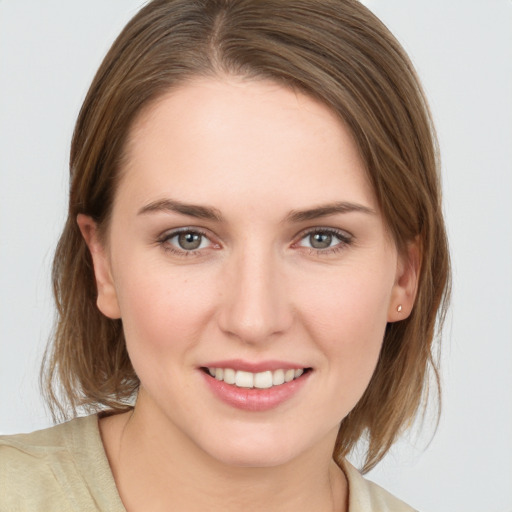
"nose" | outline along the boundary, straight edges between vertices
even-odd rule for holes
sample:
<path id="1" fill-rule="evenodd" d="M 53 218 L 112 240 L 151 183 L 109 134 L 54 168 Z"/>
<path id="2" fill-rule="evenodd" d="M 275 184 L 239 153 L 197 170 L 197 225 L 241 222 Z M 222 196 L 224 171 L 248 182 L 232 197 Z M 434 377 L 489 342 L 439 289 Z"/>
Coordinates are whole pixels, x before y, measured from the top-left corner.
<path id="1" fill-rule="evenodd" d="M 247 249 L 234 256 L 227 261 L 220 286 L 222 286 L 222 301 L 218 313 L 218 325 L 223 332 L 242 341 L 247 344 L 261 344 L 271 340 L 289 329 L 293 319 L 293 313 L 282 262 L 278 261 L 279 257 L 267 248 L 267 250 L 245 248 Z"/>

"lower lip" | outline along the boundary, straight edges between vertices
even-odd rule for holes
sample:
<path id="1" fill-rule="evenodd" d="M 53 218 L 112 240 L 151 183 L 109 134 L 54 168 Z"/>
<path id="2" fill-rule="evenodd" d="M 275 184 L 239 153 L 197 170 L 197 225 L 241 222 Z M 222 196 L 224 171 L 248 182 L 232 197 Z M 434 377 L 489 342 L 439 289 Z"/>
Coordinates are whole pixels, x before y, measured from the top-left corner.
<path id="1" fill-rule="evenodd" d="M 218 380 L 201 370 L 200 370 L 207 384 L 215 395 L 222 401 L 235 408 L 243 410 L 256 412 L 265 411 L 275 408 L 290 399 L 299 392 L 309 378 L 311 371 L 305 373 L 297 379 L 280 385 L 265 389 L 237 387 Z"/>

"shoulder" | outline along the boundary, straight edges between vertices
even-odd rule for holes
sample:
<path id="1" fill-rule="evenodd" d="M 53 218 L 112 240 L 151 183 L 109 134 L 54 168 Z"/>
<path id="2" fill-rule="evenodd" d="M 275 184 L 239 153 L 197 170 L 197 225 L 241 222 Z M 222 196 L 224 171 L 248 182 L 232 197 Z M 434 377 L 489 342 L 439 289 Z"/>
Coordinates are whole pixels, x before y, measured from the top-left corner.
<path id="1" fill-rule="evenodd" d="M 349 490 L 349 505 L 348 512 L 416 512 L 415 509 L 406 504 L 378 485 L 362 477 L 358 470 L 347 461 L 343 460 L 341 467 L 347 478 Z"/>
<path id="2" fill-rule="evenodd" d="M 25 478 L 26 472 L 36 468 L 49 470 L 49 464 L 64 461 L 70 457 L 73 443 L 73 434 L 78 430 L 85 430 L 90 420 L 89 418 L 79 418 L 66 423 L 32 433 L 0 436 L 0 473 L 12 480 Z M 2 486 L 6 480 L 2 479 Z"/>
<path id="3" fill-rule="evenodd" d="M 85 506 L 92 504 L 91 510 L 97 510 L 90 489 L 89 475 L 99 471 L 104 482 L 113 481 L 100 438 L 97 416 L 82 417 L 60 425 L 28 434 L 0 436 L 0 495 L 2 499 L 0 503 L 0 512 L 11 511 L 83 510 Z"/>
<path id="4" fill-rule="evenodd" d="M 98 422 L 96 416 L 78 418 L 56 426 L 26 434 L 0 436 L 0 468 L 3 472 L 6 467 L 15 468 L 26 463 L 37 465 L 41 463 L 46 464 L 51 461 L 63 460 L 73 453 L 77 436 L 82 440 L 90 436 L 94 431 L 94 424 Z"/>

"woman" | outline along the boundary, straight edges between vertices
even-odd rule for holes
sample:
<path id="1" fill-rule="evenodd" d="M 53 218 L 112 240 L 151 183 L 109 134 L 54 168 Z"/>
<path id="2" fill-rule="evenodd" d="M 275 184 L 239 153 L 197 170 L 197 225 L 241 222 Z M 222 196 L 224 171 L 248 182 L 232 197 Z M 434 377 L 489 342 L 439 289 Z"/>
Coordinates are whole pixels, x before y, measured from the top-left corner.
<path id="1" fill-rule="evenodd" d="M 428 109 L 410 62 L 390 33 L 369 11 L 355 1 L 325 0 L 321 2 L 155 0 L 141 10 L 119 36 L 98 71 L 81 110 L 72 143 L 70 209 L 54 262 L 54 284 L 59 316 L 55 339 L 45 359 L 49 401 L 58 415 L 82 407 L 95 414 L 38 433 L 4 438 L 0 445 L 4 510 L 230 510 L 242 506 L 250 510 L 412 510 L 382 489 L 364 480 L 344 458 L 364 435 L 369 443 L 364 471 L 378 463 L 421 406 L 430 368 L 436 373 L 431 350 L 438 311 L 442 314 L 450 271 L 441 209 L 435 147 Z"/>

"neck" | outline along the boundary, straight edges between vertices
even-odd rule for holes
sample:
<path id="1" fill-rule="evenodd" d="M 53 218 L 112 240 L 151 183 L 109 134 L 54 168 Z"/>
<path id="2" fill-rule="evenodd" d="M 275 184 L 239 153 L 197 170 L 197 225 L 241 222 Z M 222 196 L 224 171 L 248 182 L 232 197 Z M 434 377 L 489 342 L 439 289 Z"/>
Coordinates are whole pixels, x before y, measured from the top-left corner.
<path id="1" fill-rule="evenodd" d="M 334 440 L 327 439 L 308 452 L 286 463 L 267 467 L 244 467 L 224 463 L 213 458 L 199 448 L 181 431 L 167 422 L 157 421 L 152 417 L 150 422 L 139 402 L 133 412 L 105 418 L 99 422 L 107 454 L 121 498 L 128 512 L 136 512 L 140 510 L 167 510 L 171 502 L 175 510 L 202 511 L 277 510 L 310 511 L 313 502 L 317 511 L 346 511 L 347 487 L 344 475 L 331 458 Z"/>

